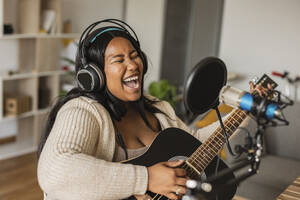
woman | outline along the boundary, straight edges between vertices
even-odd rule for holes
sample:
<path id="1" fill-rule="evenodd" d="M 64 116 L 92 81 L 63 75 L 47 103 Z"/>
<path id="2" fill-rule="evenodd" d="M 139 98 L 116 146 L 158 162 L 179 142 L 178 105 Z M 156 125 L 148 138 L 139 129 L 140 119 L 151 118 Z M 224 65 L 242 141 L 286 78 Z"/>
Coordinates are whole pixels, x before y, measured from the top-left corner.
<path id="1" fill-rule="evenodd" d="M 94 27 L 103 21 L 93 24 L 82 34 L 76 59 L 76 67 L 77 79 L 79 87 L 72 90 L 64 97 L 58 101 L 51 111 L 39 146 L 38 179 L 41 187 L 48 199 L 70 199 L 74 200 L 79 199 L 91 200 L 108 199 L 123 199 L 133 195 L 139 198 L 146 198 L 145 192 L 148 190 L 165 196 L 171 199 L 179 199 L 186 191 L 185 184 L 187 180 L 185 169 L 177 168 L 183 162 L 164 162 L 148 167 L 118 163 L 123 160 L 138 156 L 144 153 L 161 130 L 171 127 L 177 127 L 187 131 L 203 142 L 215 128 L 217 124 L 208 127 L 197 132 L 191 132 L 185 124 L 178 118 L 170 105 L 166 102 L 156 100 L 143 94 L 143 81 L 147 68 L 147 60 L 140 48 L 137 37 L 133 37 L 126 28 L 127 25 L 117 20 L 104 20 L 114 25 L 104 27 L 94 30 Z M 90 70 L 94 70 L 92 76 Z"/>

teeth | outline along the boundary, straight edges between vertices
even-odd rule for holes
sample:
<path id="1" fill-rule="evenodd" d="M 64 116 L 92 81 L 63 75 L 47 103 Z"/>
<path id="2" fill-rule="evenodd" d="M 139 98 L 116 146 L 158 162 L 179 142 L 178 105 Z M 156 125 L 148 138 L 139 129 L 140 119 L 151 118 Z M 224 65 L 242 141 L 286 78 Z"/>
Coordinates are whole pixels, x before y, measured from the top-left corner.
<path id="1" fill-rule="evenodd" d="M 137 80 L 138 78 L 138 76 L 135 76 L 128 78 L 122 81 L 126 82 L 133 81 L 133 80 Z"/>

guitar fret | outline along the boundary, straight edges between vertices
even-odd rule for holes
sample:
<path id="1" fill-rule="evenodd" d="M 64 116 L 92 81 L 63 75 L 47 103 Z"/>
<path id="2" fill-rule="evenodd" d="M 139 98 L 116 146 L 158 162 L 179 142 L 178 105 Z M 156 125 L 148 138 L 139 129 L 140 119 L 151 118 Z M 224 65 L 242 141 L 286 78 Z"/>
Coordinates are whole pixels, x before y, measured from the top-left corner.
<path id="1" fill-rule="evenodd" d="M 202 172 L 206 167 L 205 163 L 203 163 L 203 160 L 198 160 L 197 158 L 194 160 L 188 162 L 192 164 L 194 163 L 193 167 L 197 169 L 198 169 L 199 172 Z"/>
<path id="2" fill-rule="evenodd" d="M 229 135 L 232 130 L 226 125 L 225 126 L 226 134 Z"/>
<path id="3" fill-rule="evenodd" d="M 212 160 L 211 156 L 212 156 L 209 152 L 207 148 L 206 148 L 202 151 L 205 153 L 204 156 L 207 156 L 209 160 Z"/>
<path id="4" fill-rule="evenodd" d="M 187 165 L 191 168 L 195 170 L 200 176 L 201 172 L 199 171 L 197 170 L 199 169 L 195 168 L 195 166 L 190 163 L 188 162 L 190 161 L 186 161 Z"/>
<path id="5" fill-rule="evenodd" d="M 238 112 L 238 116 L 240 117 L 241 121 L 243 121 L 244 117 L 245 119 L 246 113 L 240 110 L 239 111 L 241 112 Z"/>
<path id="6" fill-rule="evenodd" d="M 202 160 L 206 161 L 206 162 L 210 160 L 207 160 L 206 156 L 204 155 L 206 155 L 204 151 L 206 150 L 204 148 L 202 153 L 200 152 L 199 151 L 198 157 L 200 157 L 201 155 Z"/>
<path id="7" fill-rule="evenodd" d="M 222 147 L 224 142 L 223 140 L 224 138 L 223 134 L 221 130 L 219 130 L 218 133 L 215 138 L 218 140 L 216 141 L 220 143 L 217 143 L 221 146 L 219 147 Z"/>
<path id="8" fill-rule="evenodd" d="M 201 149 L 202 149 L 202 154 L 201 152 L 197 152 L 196 156 L 197 154 L 198 156 L 196 158 L 198 157 L 203 159 L 200 160 L 205 162 L 206 163 L 201 163 L 205 166 L 205 168 L 211 158 L 209 156 L 205 151 L 204 145 Z"/>
<path id="9" fill-rule="evenodd" d="M 205 151 L 209 154 L 208 155 L 212 156 L 214 155 L 210 152 L 211 150 L 211 149 L 209 145 L 209 143 L 205 144 L 207 145 L 203 145 L 205 146 L 204 151 Z"/>
<path id="10" fill-rule="evenodd" d="M 198 171 L 200 171 L 204 170 L 208 164 L 209 164 L 210 160 L 207 160 L 207 158 L 203 156 L 204 155 L 198 153 L 196 157 L 195 156 L 195 160 L 193 160 L 193 163 L 196 159 L 201 165 L 200 164 L 201 170 Z M 194 163 L 198 166 L 200 166 L 196 164 L 198 163 Z"/>
<path id="11" fill-rule="evenodd" d="M 219 145 L 216 141 L 212 140 L 211 142 L 213 146 L 217 146 L 218 149 L 222 147 L 220 146 Z"/>
<path id="12" fill-rule="evenodd" d="M 218 146 L 218 148 L 217 153 L 219 150 L 220 148 L 221 150 L 224 144 L 223 140 L 220 138 L 220 134 L 219 137 L 215 137 L 215 140 Z M 222 135 L 221 134 L 221 136 L 222 136 Z"/>
<path id="13" fill-rule="evenodd" d="M 233 128 L 234 131 L 237 127 L 233 124 L 231 120 L 228 120 L 228 124 L 230 124 Z"/>
<path id="14" fill-rule="evenodd" d="M 230 131 L 232 132 L 236 129 L 231 129 L 230 125 L 229 127 L 228 125 L 228 123 L 225 127 L 226 132 L 227 134 L 231 132 Z M 226 131 L 226 129 L 227 129 L 227 130 Z M 228 131 L 228 129 L 229 129 L 229 130 Z"/>
<path id="15" fill-rule="evenodd" d="M 239 112 L 235 112 L 235 116 L 238 118 L 239 124 L 242 119 L 243 121 L 243 119 L 239 114 Z"/>
<path id="16" fill-rule="evenodd" d="M 221 128 L 222 127 L 218 127 L 212 135 L 193 153 L 187 161 L 192 170 L 196 170 L 197 174 L 202 172 L 208 165 L 216 155 L 220 152 L 224 145 L 225 141 L 225 137 Z M 228 117 L 224 123 L 224 126 L 226 131 L 228 135 L 228 137 L 230 137 L 246 116 L 247 113 L 243 111 L 236 109 L 238 110 L 233 111 L 229 117 Z"/>
<path id="17" fill-rule="evenodd" d="M 209 142 L 208 145 L 208 146 L 210 149 L 211 150 L 212 150 L 215 155 L 216 153 L 216 152 L 212 143 L 213 142 Z M 211 145 L 211 146 L 210 147 L 210 145 Z"/>
<path id="18" fill-rule="evenodd" d="M 222 149 L 224 143 L 221 139 L 220 141 L 220 138 L 218 138 L 219 142 L 215 141 L 216 145 L 217 143 L 218 148 L 216 149 L 215 150 L 215 154 L 216 156 L 221 149 Z"/>
<path id="19" fill-rule="evenodd" d="M 192 168 L 189 167 L 190 173 L 189 173 L 186 175 L 192 179 L 197 179 L 199 177 L 198 172 L 197 172 Z M 200 173 L 203 171 L 202 169 Z"/>
<path id="20" fill-rule="evenodd" d="M 236 123 L 234 124 L 237 128 L 239 126 L 239 122 L 237 120 L 237 118 L 236 120 L 233 116 L 232 119 L 235 121 L 232 123 Z"/>
<path id="21" fill-rule="evenodd" d="M 188 162 L 192 163 L 196 161 L 198 161 L 201 167 L 203 167 L 205 166 L 200 164 L 203 164 L 201 159 L 197 156 L 195 156 Z M 197 155 L 197 154 L 196 153 L 196 155 Z"/>
<path id="22" fill-rule="evenodd" d="M 187 164 L 185 161 L 184 164 L 183 163 L 182 168 L 186 170 L 187 174 L 188 177 L 193 178 L 197 178 L 198 176 L 199 175 L 195 172 L 196 171 L 192 169 L 194 168 L 192 168 L 188 165 Z"/>
<path id="23" fill-rule="evenodd" d="M 204 145 L 209 152 L 212 157 L 216 156 L 213 154 L 216 154 L 215 145 L 213 144 L 214 140 L 213 141 L 210 137 L 207 141 L 207 143 L 208 144 Z"/>

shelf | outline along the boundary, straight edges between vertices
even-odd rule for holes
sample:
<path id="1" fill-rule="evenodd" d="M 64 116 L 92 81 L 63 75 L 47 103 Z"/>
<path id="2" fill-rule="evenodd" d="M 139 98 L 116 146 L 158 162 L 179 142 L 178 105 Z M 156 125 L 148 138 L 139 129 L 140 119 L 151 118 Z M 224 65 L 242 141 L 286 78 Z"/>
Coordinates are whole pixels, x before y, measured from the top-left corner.
<path id="1" fill-rule="evenodd" d="M 40 109 L 38 110 L 36 114 L 39 115 L 41 115 L 49 113 L 51 108 L 49 106 L 48 108 Z"/>
<path id="2" fill-rule="evenodd" d="M 21 139 L 16 141 L 16 142 L 5 144 L 0 145 L 0 160 L 2 160 L 18 156 L 23 155 L 29 153 L 35 152 L 37 149 L 37 148 L 34 144 L 32 137 L 25 137 Z"/>
<path id="3" fill-rule="evenodd" d="M 41 38 L 46 38 L 69 39 L 78 39 L 80 38 L 80 34 L 75 33 L 57 34 L 36 34 L 32 33 L 34 34 L 20 34 L 2 35 L 1 34 L 0 39 L 28 39 Z"/>
<path id="4" fill-rule="evenodd" d="M 1 119 L 0 120 L 1 122 L 9 120 L 13 120 L 20 119 L 28 117 L 31 117 L 35 115 L 40 115 L 49 113 L 51 108 L 49 107 L 47 108 L 40 109 L 37 111 L 32 111 L 20 114 L 21 115 L 11 116 L 5 116 Z"/>
<path id="5" fill-rule="evenodd" d="M 13 120 L 20 119 L 28 117 L 35 116 L 33 115 L 37 112 L 31 111 L 30 112 L 26 112 L 18 115 L 12 116 L 4 116 L 1 121 Z"/>
<path id="6" fill-rule="evenodd" d="M 57 75 L 63 75 L 68 73 L 68 71 L 56 70 L 58 71 L 52 71 L 38 72 L 36 73 L 38 77 L 46 76 Z"/>
<path id="7" fill-rule="evenodd" d="M 37 146 L 34 139 L 35 132 L 33 130 L 35 116 L 23 118 L 18 120 L 16 124 L 17 126 L 17 130 L 16 141 L 9 143 L 0 145 L 0 160 L 5 159 L 32 152 L 36 150 L 36 146 Z"/>
<path id="8" fill-rule="evenodd" d="M 33 146 L 33 142 L 28 140 L 29 141 L 24 141 L 21 143 L 11 144 L 7 144 L 0 146 L 0 160 L 3 160 L 15 157 L 26 154 L 32 153 L 37 151 L 37 147 Z"/>
<path id="9" fill-rule="evenodd" d="M 68 13 L 62 10 L 62 0 L 0 0 L 0 9 L 2 13 L 0 16 L 0 40 L 3 53 L 0 68 L 3 68 L 0 78 L 0 121 L 4 127 L 12 132 L 16 137 L 16 142 L 0 144 L 0 160 L 9 158 L 36 151 L 41 134 L 43 130 L 52 105 L 56 102 L 59 97 L 61 86 L 61 80 L 70 71 L 64 71 L 60 69 L 61 53 L 64 44 L 70 41 L 78 40 L 81 35 L 70 26 L 64 26 L 64 21 L 68 19 L 61 16 Z M 50 10 L 55 12 L 55 19 L 51 23 L 51 29 L 47 25 L 45 16 Z M 18 104 L 10 104 L 6 101 L 9 96 L 14 97 Z M 4 116 L 5 113 L 16 113 L 22 112 L 24 113 L 16 115 Z M 41 28 L 49 30 L 50 34 L 40 32 Z M 8 70 L 16 72 L 9 76 Z M 3 34 L 6 33 L 12 32 L 12 34 Z M 30 97 L 30 103 L 27 102 Z M 25 99 L 22 103 L 22 98 Z"/>
<path id="10" fill-rule="evenodd" d="M 56 70 L 58 71 L 54 71 L 38 72 L 24 73 L 9 75 L 2 76 L 2 78 L 0 75 L 0 79 L 5 80 L 10 80 L 23 79 L 36 77 L 49 76 L 59 75 L 63 75 L 67 73 L 68 73 L 68 71 Z"/>

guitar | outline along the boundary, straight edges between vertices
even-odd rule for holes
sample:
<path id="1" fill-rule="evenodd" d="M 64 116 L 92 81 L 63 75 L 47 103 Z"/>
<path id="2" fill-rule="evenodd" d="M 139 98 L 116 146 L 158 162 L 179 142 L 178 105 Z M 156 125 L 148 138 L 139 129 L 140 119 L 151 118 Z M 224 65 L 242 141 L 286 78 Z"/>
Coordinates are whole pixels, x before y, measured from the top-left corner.
<path id="1" fill-rule="evenodd" d="M 208 177 L 214 174 L 217 161 L 217 155 L 221 150 L 225 142 L 225 138 L 220 127 L 202 144 L 198 139 L 197 139 L 190 134 L 178 128 L 168 128 L 162 131 L 155 139 L 147 151 L 142 155 L 136 158 L 125 161 L 123 163 L 146 166 L 147 167 L 151 166 L 159 162 L 183 159 L 185 162 L 180 166 L 187 171 L 187 176 L 193 179 L 199 179 L 200 176 L 204 176 Z M 224 125 L 227 130 L 228 136 L 232 134 L 244 119 L 246 117 L 246 113 L 240 110 L 236 110 L 225 120 Z M 232 199 L 236 191 L 236 186 L 227 190 L 222 194 L 218 194 L 222 200 Z M 147 191 L 147 194 L 154 199 L 166 200 L 167 197 Z M 219 162 L 218 171 L 227 168 L 226 164 L 221 159 Z M 233 174 L 224 177 L 224 181 L 234 178 Z M 215 183 L 219 185 L 223 183 L 221 181 Z M 215 200 L 215 197 L 211 198 Z"/>
<path id="2" fill-rule="evenodd" d="M 178 128 L 168 128 L 162 131 L 156 137 L 151 145 L 145 153 L 139 157 L 124 161 L 121 163 L 125 163 L 144 166 L 148 167 L 160 162 L 176 160 L 183 160 L 185 161 L 180 167 L 187 171 L 187 176 L 194 180 L 204 176 L 209 177 L 215 173 L 218 160 L 217 156 L 222 149 L 225 143 L 225 137 L 221 128 L 219 126 L 203 144 L 197 139 L 190 134 Z M 247 112 L 236 108 L 224 122 L 224 125 L 229 138 L 239 126 L 243 122 L 247 115 Z M 237 186 L 233 185 L 232 187 L 228 188 L 223 192 L 217 194 L 218 198 L 224 200 L 232 199 L 236 191 Z M 228 180 L 234 179 L 234 174 L 230 174 L 223 177 L 223 179 L 213 183 L 213 185 L 222 185 Z M 147 191 L 147 194 L 152 197 L 153 200 L 164 200 L 168 199 L 167 197 Z M 218 171 L 228 168 L 226 164 L 221 160 L 219 160 Z M 265 74 L 262 79 L 260 79 L 264 87 L 267 83 L 265 76 Z M 216 199 L 216 195 L 205 196 L 205 199 Z M 131 196 L 129 199 L 133 199 Z"/>

